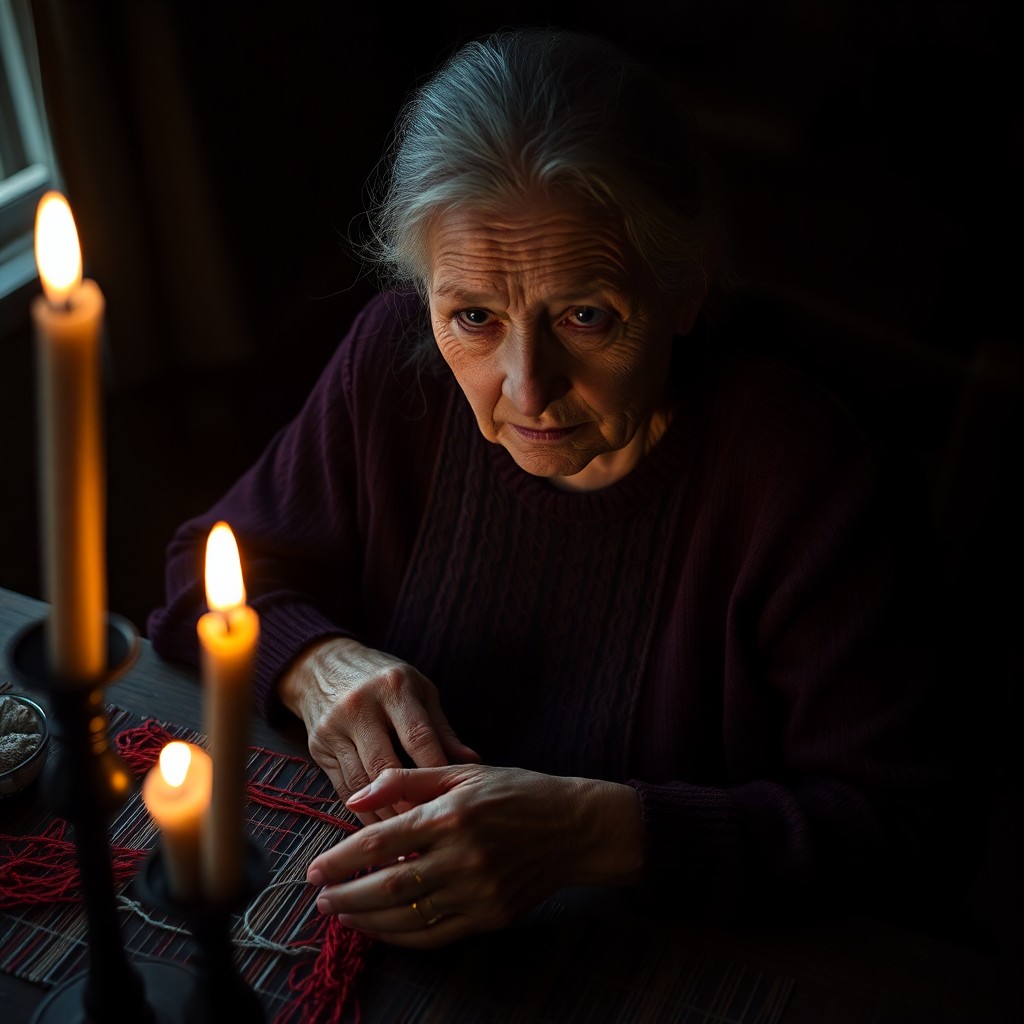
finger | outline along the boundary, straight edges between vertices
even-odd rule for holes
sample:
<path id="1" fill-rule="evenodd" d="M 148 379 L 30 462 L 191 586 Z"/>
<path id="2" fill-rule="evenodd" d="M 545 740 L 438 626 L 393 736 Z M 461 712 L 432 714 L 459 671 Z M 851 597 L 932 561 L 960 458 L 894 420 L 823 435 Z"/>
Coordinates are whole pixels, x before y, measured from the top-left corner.
<path id="1" fill-rule="evenodd" d="M 393 907 L 360 911 L 349 911 L 337 912 L 337 916 L 345 924 L 363 931 L 372 931 L 379 934 L 418 931 L 435 927 L 447 917 L 435 905 L 431 897 L 420 897 L 419 899 L 403 903 Z M 323 914 L 321 901 L 318 900 L 317 909 Z"/>
<path id="2" fill-rule="evenodd" d="M 364 787 L 369 780 L 363 768 L 353 745 L 343 738 L 328 750 L 321 742 L 311 740 L 309 744 L 310 754 L 327 775 L 334 789 L 343 800 L 352 792 Z M 366 811 L 354 812 L 364 825 L 391 815 L 392 812 Z"/>
<path id="3" fill-rule="evenodd" d="M 401 704 L 394 705 L 391 709 L 392 722 L 399 741 L 402 747 L 417 766 L 424 767 L 442 766 L 448 763 L 448 757 L 442 744 L 442 740 L 426 708 L 419 701 L 404 699 Z"/>
<path id="4" fill-rule="evenodd" d="M 446 757 L 442 763 L 452 762 L 457 763 L 479 763 L 481 759 L 479 754 L 460 740 L 451 726 L 443 711 L 436 690 L 431 689 L 425 700 L 426 708 L 441 745 Z M 416 761 L 417 765 L 421 767 L 430 766 Z"/>
<path id="5" fill-rule="evenodd" d="M 327 748 L 323 744 L 311 739 L 309 743 L 310 755 L 326 774 L 333 788 L 343 801 L 352 792 L 365 786 L 367 778 L 365 773 L 356 774 L 353 767 L 358 763 L 354 748 L 346 741 L 339 742 L 335 748 Z M 355 812 L 364 824 L 379 819 L 379 815 L 374 811 Z M 354 786 L 350 780 L 354 776 L 359 784 Z"/>
<path id="6" fill-rule="evenodd" d="M 335 884 L 325 884 L 318 895 L 317 908 L 322 913 L 338 913 L 361 914 L 408 906 L 426 896 L 429 883 L 418 871 L 412 861 L 402 858 L 398 862 Z M 309 873 L 313 875 L 313 864 Z"/>
<path id="7" fill-rule="evenodd" d="M 355 759 L 352 768 L 351 780 L 354 792 L 371 782 L 387 769 L 401 767 L 401 761 L 394 747 L 388 723 L 375 715 L 372 720 L 367 716 L 354 723 L 349 733 L 354 744 Z"/>
<path id="8" fill-rule="evenodd" d="M 384 822 L 379 822 L 349 836 L 315 857 L 307 867 L 307 881 L 313 886 L 324 886 L 351 879 L 362 872 L 379 869 L 381 865 L 390 864 L 430 839 L 428 834 L 420 834 L 414 841 L 410 825 L 416 825 L 413 811 Z"/>
<path id="9" fill-rule="evenodd" d="M 342 799 L 346 799 L 348 795 L 365 787 L 373 778 L 358 745 L 358 740 L 354 743 L 346 738 L 337 743 L 336 758 L 340 767 L 343 785 L 335 787 Z M 372 809 L 372 813 L 360 811 L 355 813 L 364 824 L 393 817 L 397 812 L 394 808 L 383 806 Z M 363 747 L 368 751 L 376 748 L 372 740 Z M 387 747 L 394 758 L 393 749 L 388 739 Z"/>
<path id="10" fill-rule="evenodd" d="M 427 883 L 416 869 L 413 861 L 405 861 L 341 884 L 323 887 L 317 899 L 317 910 L 323 914 L 336 914 L 348 926 L 377 933 L 401 933 L 422 928 L 431 928 L 451 915 L 443 906 L 443 894 L 425 892 L 424 887 Z"/>
<path id="11" fill-rule="evenodd" d="M 355 813 L 366 811 L 377 811 L 380 807 L 406 804 L 412 806 L 428 802 L 446 793 L 466 777 L 462 766 L 449 766 L 441 768 L 392 769 L 385 772 L 367 786 L 351 795 L 345 803 Z"/>
<path id="12" fill-rule="evenodd" d="M 430 681 L 418 676 L 420 685 L 416 689 L 416 694 L 411 696 L 404 690 L 394 689 L 388 705 L 394 727 L 402 747 L 418 767 L 431 767 L 444 765 L 450 762 L 479 761 L 479 755 L 459 740 L 443 712 L 436 689 Z"/>
<path id="13" fill-rule="evenodd" d="M 476 930 L 470 918 L 461 914 L 444 917 L 428 927 L 421 918 L 419 913 L 409 906 L 375 915 L 338 915 L 339 922 L 348 927 L 358 930 L 373 939 L 408 948 L 433 948 L 445 945 Z"/>

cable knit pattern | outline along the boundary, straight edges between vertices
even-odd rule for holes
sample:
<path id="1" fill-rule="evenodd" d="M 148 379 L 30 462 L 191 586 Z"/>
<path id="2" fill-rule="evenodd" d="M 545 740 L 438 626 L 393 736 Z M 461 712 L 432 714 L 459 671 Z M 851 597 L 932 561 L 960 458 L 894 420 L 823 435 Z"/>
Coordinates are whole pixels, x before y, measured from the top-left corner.
<path id="1" fill-rule="evenodd" d="M 482 444 L 467 404 L 454 403 L 444 429 L 437 476 L 386 646 L 438 682 L 444 707 L 457 732 L 472 736 L 485 761 L 602 778 L 625 778 L 631 699 L 643 678 L 668 547 L 675 532 L 684 478 L 662 480 L 645 501 L 589 502 L 579 495 L 554 492 L 546 483 L 517 472 L 505 475 L 510 459 L 503 449 Z M 664 444 L 680 444 L 679 433 Z"/>

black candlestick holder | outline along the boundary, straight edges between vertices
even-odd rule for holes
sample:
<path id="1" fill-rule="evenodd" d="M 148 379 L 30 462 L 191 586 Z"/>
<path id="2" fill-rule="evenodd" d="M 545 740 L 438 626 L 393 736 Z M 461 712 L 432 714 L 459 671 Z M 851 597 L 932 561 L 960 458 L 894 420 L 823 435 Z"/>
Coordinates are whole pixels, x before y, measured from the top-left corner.
<path id="1" fill-rule="evenodd" d="M 184 921 L 194 940 L 196 978 L 185 1005 L 185 1019 L 192 1024 L 224 1024 L 225 1020 L 239 1021 L 243 1024 L 260 1024 L 266 1020 L 264 1009 L 257 995 L 245 981 L 234 957 L 231 936 L 233 914 L 241 909 L 265 887 L 270 872 L 265 852 L 251 837 L 246 837 L 245 858 L 241 888 L 234 899 L 227 901 L 201 899 L 186 901 L 179 899 L 172 891 L 162 849 L 157 846 L 146 859 L 134 882 L 140 900 Z"/>
<path id="2" fill-rule="evenodd" d="M 180 1019 L 180 994 L 185 970 L 177 965 L 151 960 L 128 962 L 120 931 L 108 832 L 109 822 L 133 792 L 133 777 L 111 745 L 103 689 L 132 666 L 139 655 L 138 635 L 129 622 L 112 614 L 106 620 L 108 669 L 95 678 L 83 679 L 56 676 L 50 669 L 47 655 L 45 622 L 32 623 L 17 634 L 10 644 L 8 660 L 13 673 L 25 687 L 48 694 L 55 746 L 45 770 L 43 782 L 54 811 L 68 820 L 73 830 L 86 918 L 89 960 L 87 970 L 50 992 L 37 1009 L 32 1024 L 173 1024 Z"/>

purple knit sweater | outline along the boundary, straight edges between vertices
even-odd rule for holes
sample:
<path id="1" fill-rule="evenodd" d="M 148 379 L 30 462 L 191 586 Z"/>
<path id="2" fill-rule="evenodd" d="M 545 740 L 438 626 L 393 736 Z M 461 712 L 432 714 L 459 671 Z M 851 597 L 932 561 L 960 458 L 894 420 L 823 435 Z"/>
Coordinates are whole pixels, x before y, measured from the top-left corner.
<path id="1" fill-rule="evenodd" d="M 916 599 L 902 591 L 901 552 L 865 441 L 837 402 L 794 372 L 768 361 L 691 359 L 681 338 L 676 413 L 667 434 L 629 476 L 602 491 L 567 494 L 520 470 L 502 448 L 484 441 L 450 373 L 416 373 L 408 363 L 409 337 L 423 321 L 417 301 L 389 293 L 369 303 L 335 353 L 302 410 L 213 509 L 183 525 L 168 547 L 167 604 L 150 615 L 147 635 L 162 656 L 195 665 L 204 543 L 211 523 L 226 518 L 239 538 L 250 599 L 262 618 L 256 697 L 264 715 L 277 714 L 273 683 L 304 646 L 326 635 L 347 634 L 408 660 L 434 681 L 456 733 L 489 763 L 624 781 L 637 788 L 645 827 L 645 894 L 669 904 L 725 910 L 848 888 L 916 855 L 943 772 L 930 750 L 932 672 L 917 633 Z"/>

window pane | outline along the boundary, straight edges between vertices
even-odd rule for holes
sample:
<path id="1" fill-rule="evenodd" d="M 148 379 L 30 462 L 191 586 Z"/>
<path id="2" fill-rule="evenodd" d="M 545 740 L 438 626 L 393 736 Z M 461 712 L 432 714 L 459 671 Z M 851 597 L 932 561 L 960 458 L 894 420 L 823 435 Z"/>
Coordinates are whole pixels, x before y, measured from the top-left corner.
<path id="1" fill-rule="evenodd" d="M 33 279 L 35 271 L 31 250 L 36 204 L 46 189 L 56 185 L 55 166 L 43 112 L 29 0 L 0 0 L 0 298 Z"/>

